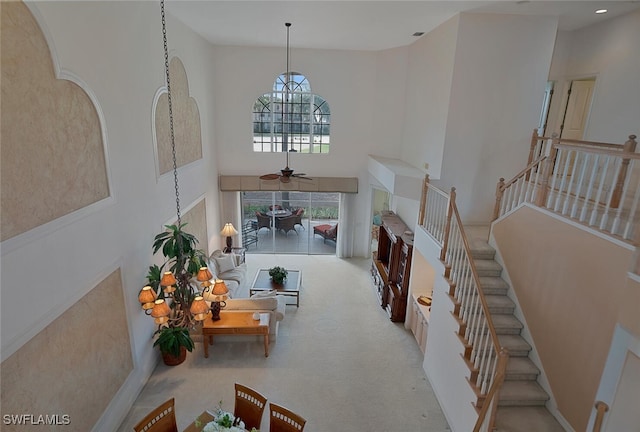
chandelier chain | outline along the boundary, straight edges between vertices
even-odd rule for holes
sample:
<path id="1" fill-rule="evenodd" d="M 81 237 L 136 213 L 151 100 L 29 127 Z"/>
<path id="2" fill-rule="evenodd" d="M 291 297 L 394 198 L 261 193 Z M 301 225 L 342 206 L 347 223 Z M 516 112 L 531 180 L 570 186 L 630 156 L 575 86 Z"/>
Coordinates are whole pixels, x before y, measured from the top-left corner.
<path id="1" fill-rule="evenodd" d="M 164 48 L 165 68 L 167 90 L 170 132 L 170 139 L 172 151 L 174 182 L 176 201 L 177 227 L 180 227 L 181 223 L 181 216 L 178 181 L 176 152 L 174 126 L 172 106 L 169 60 L 167 40 L 166 24 L 164 0 L 161 0 L 161 6 L 162 28 Z"/>

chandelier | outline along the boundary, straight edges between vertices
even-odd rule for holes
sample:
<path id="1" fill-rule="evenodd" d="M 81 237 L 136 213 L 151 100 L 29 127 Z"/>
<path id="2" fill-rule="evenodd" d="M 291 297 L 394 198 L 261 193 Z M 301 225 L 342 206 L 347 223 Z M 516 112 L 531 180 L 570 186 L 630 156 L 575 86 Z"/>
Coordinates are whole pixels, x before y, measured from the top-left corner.
<path id="1" fill-rule="evenodd" d="M 160 0 L 161 12 L 169 123 L 170 140 L 172 155 L 177 224 L 167 226 L 167 231 L 157 235 L 154 240 L 154 254 L 161 249 L 167 260 L 162 267 L 168 266 L 171 271 L 163 271 L 156 266 L 151 266 L 147 279 L 155 283 L 146 286 L 140 291 L 138 299 L 146 314 L 152 316 L 158 326 L 158 331 L 164 327 L 174 327 L 193 328 L 197 322 L 205 320 L 211 307 L 204 300 L 217 300 L 215 305 L 219 308 L 221 296 L 212 297 L 207 290 L 211 285 L 212 274 L 204 264 L 206 260 L 203 252 L 196 249 L 197 238 L 181 230 L 183 226 L 181 216 L 173 112 L 164 0 Z M 192 278 L 196 273 L 201 284 L 202 293 Z"/>

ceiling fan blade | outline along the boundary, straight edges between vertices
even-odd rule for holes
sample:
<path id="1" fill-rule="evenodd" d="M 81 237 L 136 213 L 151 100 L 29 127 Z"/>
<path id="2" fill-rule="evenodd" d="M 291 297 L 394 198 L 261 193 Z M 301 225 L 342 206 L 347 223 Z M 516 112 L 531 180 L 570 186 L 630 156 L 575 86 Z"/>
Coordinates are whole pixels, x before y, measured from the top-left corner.
<path id="1" fill-rule="evenodd" d="M 281 176 L 278 174 L 272 173 L 274 174 L 268 174 L 260 176 L 259 178 L 263 180 L 274 180 L 279 178 Z"/>
<path id="2" fill-rule="evenodd" d="M 301 175 L 295 175 L 293 176 L 297 178 L 298 179 L 309 180 L 313 180 L 312 178 Z"/>
<path id="3" fill-rule="evenodd" d="M 293 174 L 291 175 L 295 177 L 306 176 L 306 173 L 294 173 L 296 174 Z"/>

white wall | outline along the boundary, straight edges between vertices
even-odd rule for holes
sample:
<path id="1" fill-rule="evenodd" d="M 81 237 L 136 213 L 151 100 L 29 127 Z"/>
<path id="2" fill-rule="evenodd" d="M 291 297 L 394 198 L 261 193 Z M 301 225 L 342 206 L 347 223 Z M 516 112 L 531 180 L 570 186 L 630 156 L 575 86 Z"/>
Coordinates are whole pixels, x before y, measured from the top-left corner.
<path id="1" fill-rule="evenodd" d="M 92 288 L 115 267 L 121 266 L 135 369 L 101 420 L 98 430 L 114 430 L 126 414 L 157 360 L 157 350 L 152 348 L 153 321 L 140 310 L 137 297 L 152 259 L 152 240 L 165 223 L 176 215 L 172 173 L 156 179 L 151 123 L 153 97 L 164 82 L 164 61 L 159 3 L 155 2 L 41 2 L 30 6 L 48 38 L 61 67 L 80 77 L 95 95 L 105 120 L 107 152 L 113 199 L 109 206 L 58 221 L 50 227 L 12 239 L 10 248 L 2 246 L 2 360 L 6 359 Z M 168 16 L 168 36 L 171 53 L 180 57 L 186 69 L 192 94 L 197 100 L 201 118 L 204 159 L 180 170 L 180 194 L 182 207 L 186 208 L 199 197 L 207 194 L 209 233 L 219 231 L 212 111 L 214 99 L 211 77 L 213 50 L 209 45 L 174 19 Z"/>
<path id="2" fill-rule="evenodd" d="M 620 143 L 624 143 L 630 134 L 640 135 L 640 57 L 637 50 L 640 45 L 640 9 L 628 14 L 605 21 L 601 23 L 571 32 L 562 32 L 558 34 L 557 48 L 554 54 L 549 79 L 558 82 L 558 91 L 554 96 L 553 131 L 558 132 L 562 110 L 561 105 L 570 79 L 588 76 L 596 76 L 596 83 L 591 110 L 584 136 L 586 140 Z"/>
<path id="3" fill-rule="evenodd" d="M 424 36 L 410 46 L 409 57 L 408 76 L 406 86 L 406 109 L 401 158 L 406 162 L 429 173 L 432 179 L 440 179 L 445 141 L 445 135 L 450 98 L 459 19 L 457 15 Z M 430 167 L 425 169 L 425 163 Z"/>
<path id="4" fill-rule="evenodd" d="M 495 186 L 500 177 L 509 178 L 525 167 L 531 132 L 538 122 L 554 44 L 557 25 L 556 18 L 512 15 L 465 14 L 460 15 L 458 34 L 441 178 L 437 185 L 445 190 L 453 186 L 457 188 L 459 209 L 465 223 L 486 223 L 490 219 L 494 203 Z"/>
<path id="5" fill-rule="evenodd" d="M 313 92 L 322 96 L 329 103 L 332 115 L 331 136 L 331 148 L 329 154 L 293 154 L 290 158 L 290 167 L 299 172 L 304 172 L 311 176 L 356 176 L 359 180 L 359 193 L 350 202 L 352 219 L 358 222 L 353 231 L 355 256 L 368 256 L 371 213 L 369 182 L 366 155 L 384 148 L 391 154 L 399 155 L 399 148 L 386 141 L 394 138 L 401 128 L 403 90 L 400 95 L 388 90 L 398 87 L 397 77 L 404 74 L 406 53 L 402 49 L 380 53 L 352 51 L 291 49 L 290 70 L 300 72 L 308 78 Z M 212 75 L 218 100 L 225 102 L 216 105 L 215 124 L 219 126 L 216 131 L 216 141 L 219 145 L 220 173 L 228 175 L 271 173 L 284 167 L 286 158 L 280 153 L 254 153 L 252 147 L 252 107 L 258 97 L 271 90 L 276 77 L 285 71 L 285 53 L 282 49 L 245 47 L 216 47 L 216 69 Z M 389 97 L 391 103 L 383 103 L 381 93 Z M 376 69 L 385 63 L 384 74 Z M 389 118 L 388 123 L 376 120 Z"/>

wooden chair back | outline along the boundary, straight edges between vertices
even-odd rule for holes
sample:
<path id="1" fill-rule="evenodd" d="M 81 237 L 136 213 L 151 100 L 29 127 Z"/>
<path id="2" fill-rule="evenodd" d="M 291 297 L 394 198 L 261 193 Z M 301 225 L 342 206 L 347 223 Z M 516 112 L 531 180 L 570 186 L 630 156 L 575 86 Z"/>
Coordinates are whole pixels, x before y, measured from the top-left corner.
<path id="1" fill-rule="evenodd" d="M 134 432 L 178 432 L 175 415 L 174 398 L 172 398 L 165 402 L 152 411 L 137 424 L 134 428 Z"/>
<path id="2" fill-rule="evenodd" d="M 269 432 L 302 432 L 307 421 L 299 415 L 294 413 L 286 408 L 276 404 L 270 403 L 270 425 Z"/>
<path id="3" fill-rule="evenodd" d="M 234 416 L 240 418 L 245 424 L 245 429 L 250 430 L 253 428 L 260 429 L 263 414 L 266 404 L 267 398 L 262 395 L 258 392 L 246 386 L 236 383 L 235 386 L 235 397 Z"/>

